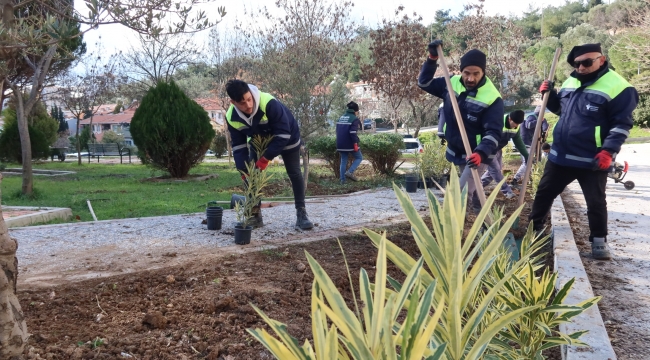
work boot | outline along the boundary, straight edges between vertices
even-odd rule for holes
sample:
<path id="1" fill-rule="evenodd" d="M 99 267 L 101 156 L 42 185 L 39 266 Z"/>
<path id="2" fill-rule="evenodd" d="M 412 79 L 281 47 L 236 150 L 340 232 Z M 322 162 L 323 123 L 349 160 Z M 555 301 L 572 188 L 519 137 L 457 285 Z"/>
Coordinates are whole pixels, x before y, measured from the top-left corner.
<path id="1" fill-rule="evenodd" d="M 513 178 L 509 184 L 509 186 L 513 189 L 521 190 L 520 189 L 520 182 L 516 179 Z"/>
<path id="2" fill-rule="evenodd" d="M 353 181 L 355 181 L 355 182 L 359 180 L 353 173 L 347 172 L 346 171 L 345 176 Z"/>
<path id="3" fill-rule="evenodd" d="M 513 193 L 515 192 L 509 192 L 505 194 L 506 199 L 511 200 L 509 199 L 514 199 L 516 196 L 517 195 Z"/>
<path id="4" fill-rule="evenodd" d="M 598 238 L 594 237 L 591 245 L 592 253 L 592 257 L 597 260 L 611 260 L 611 255 L 609 247 L 606 242 L 604 237 Z"/>
<path id="5" fill-rule="evenodd" d="M 313 228 L 314 227 L 313 223 L 308 219 L 306 209 L 303 207 L 296 209 L 297 219 L 295 227 L 296 230 L 308 230 Z"/>
<path id="6" fill-rule="evenodd" d="M 252 208 L 251 213 L 252 217 L 249 221 L 249 225 L 253 227 L 253 229 L 259 228 L 264 226 L 261 210 L 260 206 L 257 206 Z"/>

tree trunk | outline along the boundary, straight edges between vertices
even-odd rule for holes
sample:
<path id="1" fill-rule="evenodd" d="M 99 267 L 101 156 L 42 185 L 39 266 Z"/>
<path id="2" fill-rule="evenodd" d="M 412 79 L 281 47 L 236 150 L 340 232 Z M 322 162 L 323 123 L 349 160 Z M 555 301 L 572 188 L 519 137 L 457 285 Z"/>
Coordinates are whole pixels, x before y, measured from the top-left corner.
<path id="1" fill-rule="evenodd" d="M 416 138 L 419 136 L 419 133 L 423 119 L 421 118 L 424 116 L 418 116 L 416 107 L 414 103 L 410 100 L 409 99 L 409 104 L 411 107 L 413 117 L 416 123 L 415 126 L 416 126 L 414 132 L 413 137 Z"/>
<path id="2" fill-rule="evenodd" d="M 27 327 L 21 307 L 16 296 L 16 287 L 18 271 L 18 264 L 16 256 L 17 247 L 18 247 L 17 241 L 9 236 L 8 229 L 3 218 L 1 204 L 0 207 L 0 270 L 0 312 L 0 358 L 5 359 L 20 355 L 23 351 L 27 341 L 28 336 Z M 0 173 L 0 186 L 2 181 L 2 176 Z"/>
<path id="3" fill-rule="evenodd" d="M 309 166 L 309 153 L 307 147 L 303 147 L 301 151 L 302 151 L 303 167 L 303 177 L 305 189 L 305 194 L 307 190 L 307 189 L 309 174 L 310 169 Z"/>
<path id="4" fill-rule="evenodd" d="M 14 96 L 17 102 L 17 109 L 16 113 L 20 139 L 21 147 L 22 171 L 22 183 L 21 192 L 25 195 L 31 195 L 33 191 L 32 157 L 31 146 L 31 141 L 28 129 L 29 126 L 25 106 L 23 99 L 22 94 L 17 87 L 14 87 Z"/>
<path id="5" fill-rule="evenodd" d="M 76 145 L 77 151 L 78 165 L 80 166 L 82 163 L 81 154 L 80 156 L 81 149 L 80 142 L 79 129 L 80 121 L 79 116 L 77 116 L 76 127 Z"/>

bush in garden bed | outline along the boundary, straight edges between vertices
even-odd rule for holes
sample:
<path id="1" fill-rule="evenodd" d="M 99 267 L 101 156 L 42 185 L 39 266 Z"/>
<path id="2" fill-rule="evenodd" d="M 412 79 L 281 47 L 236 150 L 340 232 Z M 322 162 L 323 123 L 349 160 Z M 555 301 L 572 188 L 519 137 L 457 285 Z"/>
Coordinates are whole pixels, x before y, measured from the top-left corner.
<path id="1" fill-rule="evenodd" d="M 334 173 L 337 178 L 341 177 L 340 176 L 340 155 L 337 150 L 336 143 L 336 136 L 323 136 L 314 139 L 310 141 L 308 147 L 311 154 L 323 158 L 326 162 L 328 166 Z"/>
<path id="2" fill-rule="evenodd" d="M 366 134 L 359 136 L 360 140 L 360 147 L 363 153 L 364 158 L 370 162 L 375 172 L 380 174 L 393 175 L 396 169 L 396 164 L 402 155 L 399 150 L 404 148 L 403 136 L 393 133 L 377 133 L 375 134 Z"/>
<path id="3" fill-rule="evenodd" d="M 467 191 L 461 191 L 456 170 L 452 168 L 450 181 L 442 205 L 432 192 L 427 193 L 431 215 L 432 233 L 405 192 L 394 186 L 395 193 L 411 225 L 415 240 L 423 257 L 414 259 L 386 238 L 387 234 L 366 230 L 368 236 L 378 248 L 375 283 L 371 285 L 366 270 L 361 269 L 359 284 L 359 299 L 353 298 L 355 308 L 351 311 L 335 285 L 322 268 L 310 255 L 306 255 L 314 277 L 312 292 L 312 318 L 313 346 L 308 340 L 302 345 L 287 333 L 287 326 L 269 318 L 259 309 L 255 308 L 280 340 L 261 329 L 247 330 L 279 359 L 400 359 L 542 359 L 542 350 L 561 345 L 584 346 L 578 339 L 585 331 L 565 335 L 554 330 L 559 324 L 567 322 L 595 304 L 600 298 L 593 298 L 576 305 L 562 304 L 572 285 L 571 280 L 561 288 L 552 300 L 556 278 L 546 270 L 540 278 L 535 278 L 535 270 L 541 268 L 539 251 L 544 241 L 535 237 L 531 226 L 522 242 L 520 260 L 513 262 L 502 242 L 523 207 L 502 223 L 503 218 L 497 210 L 490 216 L 495 221 L 483 232 L 483 225 L 499 191 L 494 190 L 464 240 L 463 238 Z M 402 284 L 386 274 L 387 258 L 407 275 Z"/>

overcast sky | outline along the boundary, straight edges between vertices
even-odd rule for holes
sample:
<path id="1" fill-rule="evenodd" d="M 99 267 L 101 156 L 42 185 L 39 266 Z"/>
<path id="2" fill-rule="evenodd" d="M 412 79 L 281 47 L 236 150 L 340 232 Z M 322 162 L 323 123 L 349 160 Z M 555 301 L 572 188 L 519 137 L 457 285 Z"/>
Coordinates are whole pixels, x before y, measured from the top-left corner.
<path id="1" fill-rule="evenodd" d="M 423 23 L 428 24 L 433 21 L 436 9 L 450 9 L 453 15 L 458 14 L 469 1 L 465 0 L 438 1 L 416 0 L 352 0 L 355 5 L 350 11 L 353 19 L 359 23 L 373 27 L 386 17 L 390 18 L 396 8 L 403 4 L 410 15 L 414 11 L 423 16 Z M 85 37 L 89 52 L 96 50 L 95 44 L 101 35 L 101 41 L 106 52 L 111 53 L 121 50 L 126 50 L 129 46 L 129 42 L 135 43 L 135 37 L 133 32 L 120 25 L 101 25 L 99 29 L 88 32 Z M 202 6 L 209 16 L 217 17 L 217 7 L 225 6 L 227 14 L 223 22 L 216 27 L 220 28 L 231 28 L 235 20 L 244 18 L 244 8 L 253 9 L 263 6 L 274 7 L 275 0 L 240 0 L 231 1 L 217 0 Z M 543 2 L 531 0 L 486 0 L 485 5 L 488 15 L 500 14 L 505 15 L 520 15 L 531 6 L 558 6 L 564 4 L 566 0 L 548 0 Z M 205 43 L 208 31 L 193 35 L 198 43 Z"/>

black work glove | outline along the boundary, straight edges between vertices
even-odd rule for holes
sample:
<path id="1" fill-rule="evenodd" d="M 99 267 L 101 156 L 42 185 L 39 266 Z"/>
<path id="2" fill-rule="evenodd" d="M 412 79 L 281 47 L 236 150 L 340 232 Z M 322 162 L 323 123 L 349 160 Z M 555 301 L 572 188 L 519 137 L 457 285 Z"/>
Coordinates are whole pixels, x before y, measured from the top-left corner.
<path id="1" fill-rule="evenodd" d="M 439 136 L 440 140 L 440 144 L 443 146 L 445 146 L 447 143 L 446 138 L 443 136 Z"/>
<path id="2" fill-rule="evenodd" d="M 443 44 L 442 40 L 438 39 L 436 39 L 429 44 L 427 49 L 430 55 L 430 58 L 436 58 L 438 57 L 437 48 L 438 46 L 442 46 Z"/>

